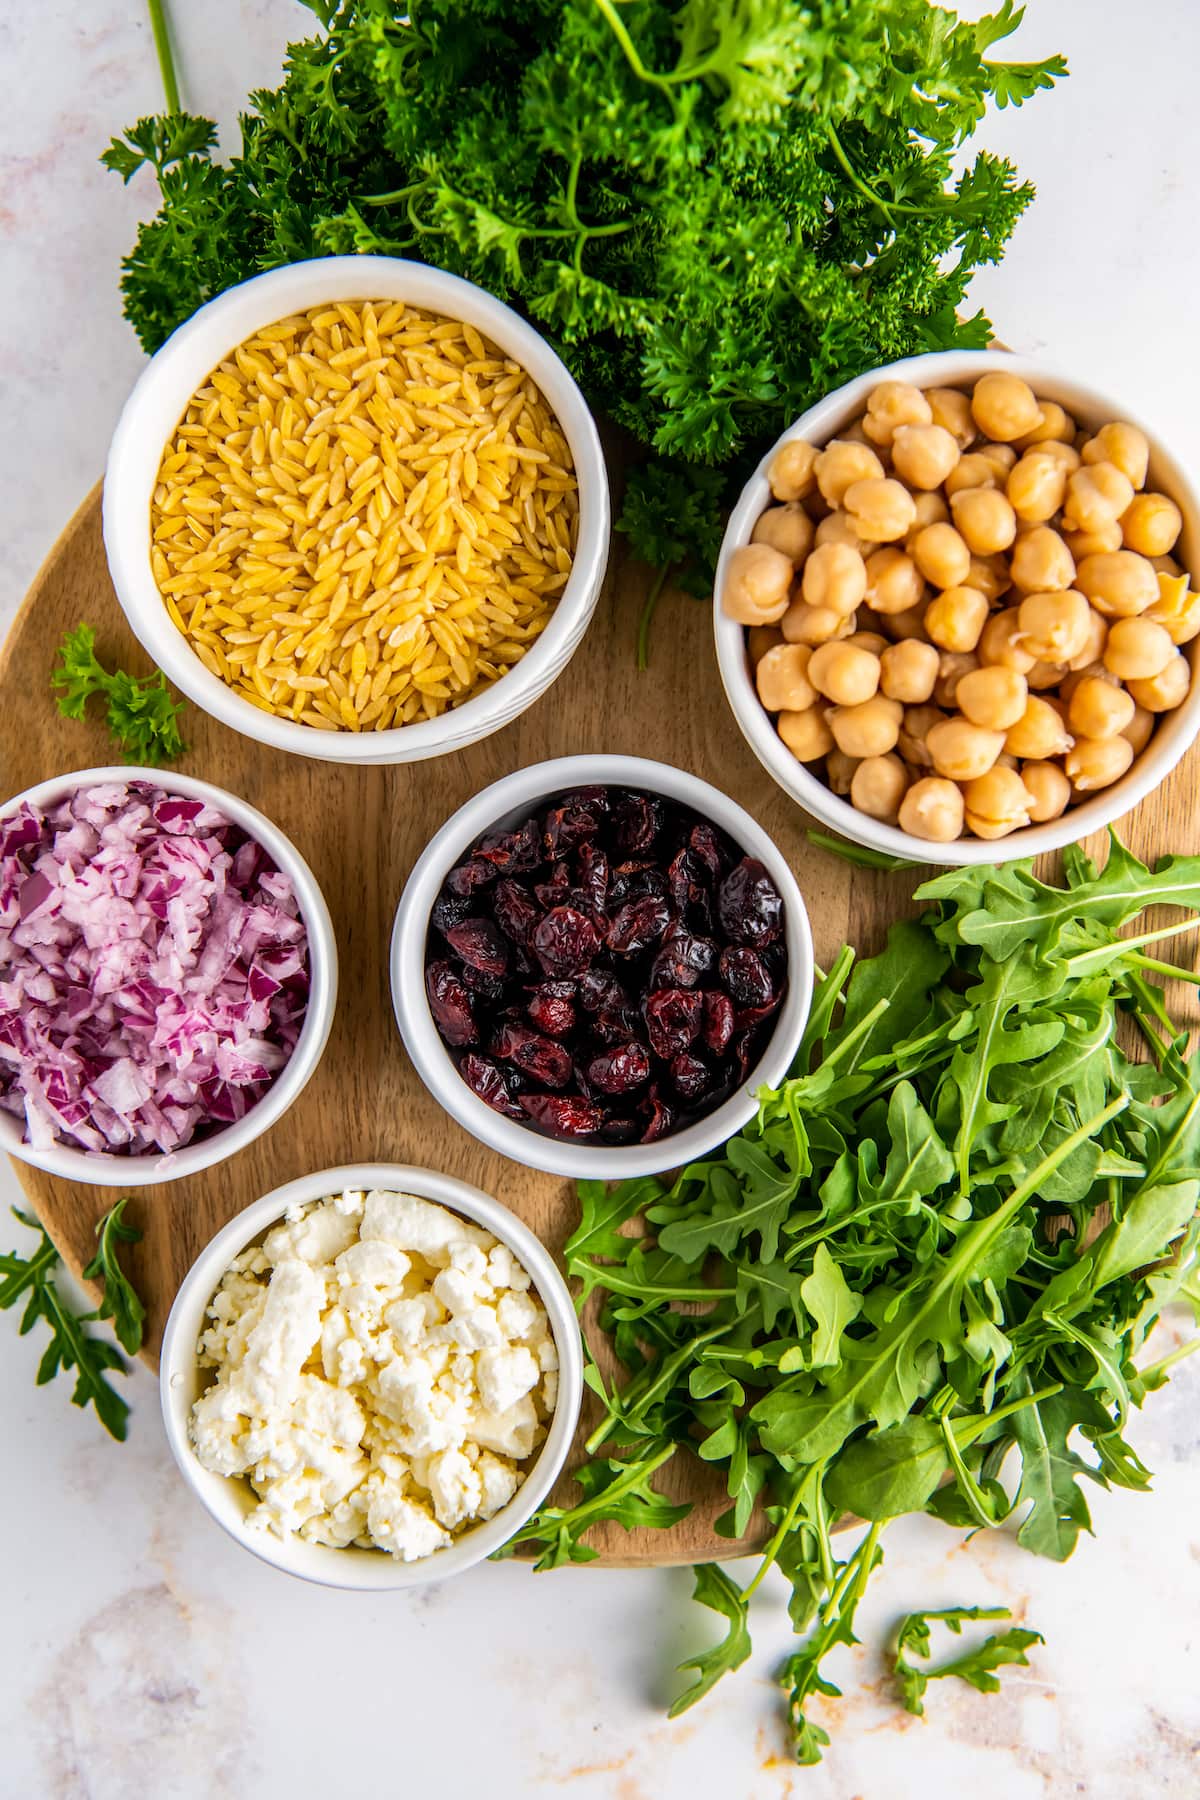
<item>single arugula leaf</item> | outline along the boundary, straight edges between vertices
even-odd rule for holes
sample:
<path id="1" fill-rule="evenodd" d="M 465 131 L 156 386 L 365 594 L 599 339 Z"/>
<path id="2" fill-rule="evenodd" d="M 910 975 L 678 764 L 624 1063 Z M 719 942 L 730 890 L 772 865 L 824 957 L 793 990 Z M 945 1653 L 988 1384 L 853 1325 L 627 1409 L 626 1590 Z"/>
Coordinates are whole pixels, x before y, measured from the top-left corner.
<path id="1" fill-rule="evenodd" d="M 785 1690 L 797 1762 L 808 1767 L 820 1761 L 822 1749 L 830 1743 L 828 1732 L 807 1717 L 806 1706 L 813 1693 L 838 1698 L 841 1691 L 820 1672 L 827 1653 L 839 1644 L 852 1646 L 859 1641 L 853 1631 L 857 1607 L 872 1572 L 883 1559 L 877 1543 L 881 1525 L 874 1522 L 855 1551 L 840 1568 L 826 1596 L 819 1602 L 815 1623 L 807 1641 L 784 1662 L 777 1678 Z"/>
<path id="2" fill-rule="evenodd" d="M 957 1677 L 984 1694 L 999 1691 L 1000 1684 L 994 1670 L 1009 1665 L 1028 1666 L 1027 1649 L 1045 1641 L 1040 1633 L 1017 1626 L 988 1637 L 980 1645 L 936 1667 L 917 1667 L 910 1659 L 910 1654 L 927 1660 L 931 1654 L 931 1623 L 938 1622 L 959 1636 L 964 1622 L 1009 1619 L 1012 1615 L 1005 1607 L 983 1608 L 972 1606 L 909 1614 L 900 1622 L 893 1670 L 907 1711 L 919 1716 L 924 1716 L 924 1697 L 929 1681 Z"/>
<path id="3" fill-rule="evenodd" d="M 761 1260 L 769 1262 L 777 1256 L 779 1232 L 800 1186 L 801 1173 L 792 1166 L 782 1166 L 765 1146 L 734 1137 L 725 1148 L 731 1180 L 723 1184 L 723 1201 L 706 1213 L 690 1207 L 658 1233 L 661 1248 L 691 1263 L 710 1250 L 728 1256 L 752 1233 L 759 1237 Z M 663 1215 L 653 1206 L 647 1214 L 655 1222 Z"/>
<path id="4" fill-rule="evenodd" d="M 941 1187 L 953 1178 L 956 1163 L 939 1136 L 931 1118 L 910 1081 L 902 1080 L 893 1088 L 888 1107 L 887 1126 L 890 1147 L 879 1190 L 901 1208 L 929 1199 Z"/>
<path id="5" fill-rule="evenodd" d="M 543 1545 L 535 1567 L 540 1570 L 595 1560 L 598 1553 L 582 1539 L 591 1527 L 605 1520 L 618 1523 L 627 1529 L 668 1529 L 690 1513 L 691 1505 L 670 1503 L 652 1487 L 652 1477 L 676 1453 L 674 1444 L 652 1444 L 643 1455 L 627 1460 L 608 1458 L 589 1461 L 573 1472 L 584 1497 L 575 1507 L 543 1507 L 495 1554 L 499 1558 L 509 1557 L 522 1542 Z"/>
<path id="6" fill-rule="evenodd" d="M 118 1262 L 118 1243 L 137 1243 L 142 1237 L 141 1230 L 123 1221 L 123 1210 L 130 1200 L 128 1196 L 120 1198 L 96 1225 L 95 1234 L 98 1240 L 97 1254 L 83 1270 L 83 1279 L 104 1282 L 101 1303 L 92 1317 L 98 1320 L 111 1319 L 117 1339 L 128 1354 L 135 1355 L 141 1348 L 144 1333 L 145 1307 Z"/>
<path id="7" fill-rule="evenodd" d="M 1065 1561 L 1074 1548 L 1081 1530 L 1091 1531 L 1090 1511 L 1077 1479 L 1080 1474 L 1102 1482 L 1102 1475 L 1068 1446 L 1070 1434 L 1079 1423 L 1102 1419 L 1105 1426 L 1111 1423 L 1093 1398 L 1077 1389 L 1065 1390 L 1015 1415 L 1011 1427 L 1020 1452 L 1022 1469 L 1016 1504 L 1031 1507 L 1017 1533 L 1019 1544 L 1054 1561 Z"/>
<path id="8" fill-rule="evenodd" d="M 680 1673 L 695 1669 L 697 1677 L 670 1706 L 668 1716 L 677 1717 L 706 1695 L 724 1674 L 745 1662 L 752 1650 L 747 1621 L 747 1609 L 742 1590 L 717 1564 L 695 1565 L 693 1596 L 695 1600 L 717 1612 L 729 1622 L 726 1635 L 716 1644 L 685 1659 L 679 1666 Z"/>
<path id="9" fill-rule="evenodd" d="M 834 1365 L 840 1361 L 842 1335 L 861 1310 L 861 1299 L 851 1291 L 841 1271 L 833 1260 L 826 1244 L 822 1242 L 815 1249 L 812 1272 L 799 1283 L 799 1292 L 805 1308 L 816 1326 L 807 1365 L 814 1368 Z"/>

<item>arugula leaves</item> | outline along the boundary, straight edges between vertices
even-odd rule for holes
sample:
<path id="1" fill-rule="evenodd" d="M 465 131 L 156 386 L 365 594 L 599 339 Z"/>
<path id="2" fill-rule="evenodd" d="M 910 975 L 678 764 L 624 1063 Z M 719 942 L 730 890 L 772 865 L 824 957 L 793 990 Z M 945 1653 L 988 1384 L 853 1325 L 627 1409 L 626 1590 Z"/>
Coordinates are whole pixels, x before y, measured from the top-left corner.
<path id="1" fill-rule="evenodd" d="M 99 662 L 95 654 L 95 632 L 91 626 L 83 623 L 64 635 L 50 684 L 60 691 L 57 701 L 59 712 L 68 719 L 83 720 L 88 699 L 98 693 L 107 700 L 107 724 L 127 763 L 157 767 L 182 755 L 187 749 L 176 723 L 183 706 L 172 699 L 161 670 L 155 676 L 137 679 L 120 669 L 110 674 Z"/>
<path id="2" fill-rule="evenodd" d="M 686 1665 L 696 1678 L 677 1705 L 692 1704 L 748 1653 L 748 1600 L 772 1567 L 785 1575 L 800 1643 L 782 1672 L 799 1760 L 816 1760 L 826 1739 L 809 1701 L 836 1693 L 821 1670 L 828 1650 L 853 1640 L 854 1614 L 890 1518 L 924 1510 L 955 1528 L 986 1529 L 1015 1512 L 1022 1546 L 1061 1561 L 1091 1527 L 1086 1485 L 1145 1489 L 1150 1478 L 1123 1435 L 1130 1411 L 1165 1380 L 1181 1351 L 1139 1371 L 1144 1341 L 1167 1304 L 1200 1296 L 1200 1051 L 1188 1057 L 1157 982 L 1172 966 L 1146 967 L 1140 908 L 1165 902 L 1200 914 L 1200 863 L 1171 857 L 1150 871 L 1115 840 L 1104 871 L 1070 854 L 1062 887 L 1038 881 L 1027 864 L 949 872 L 924 885 L 925 913 L 895 926 L 881 955 L 857 961 L 847 948 L 818 983 L 806 1038 L 790 1080 L 760 1095 L 757 1118 L 721 1151 L 666 1178 L 581 1187 L 581 1222 L 565 1248 L 568 1271 L 598 1308 L 621 1374 L 611 1386 L 588 1370 L 602 1408 L 576 1506 L 537 1514 L 521 1537 L 542 1547 L 542 1566 L 587 1555 L 586 1530 L 600 1516 L 635 1526 L 672 1510 L 650 1483 L 669 1455 L 694 1452 L 724 1472 L 731 1504 L 718 1529 L 735 1540 L 761 1507 L 773 1533 L 745 1587 L 717 1571 L 698 1571 L 696 1597 L 726 1619 L 725 1638 Z M 914 1706 L 929 1680 L 952 1674 L 989 1692 L 1003 1663 L 1022 1660 L 1033 1635 L 1013 1628 L 939 1669 L 917 1669 L 933 1618 L 953 1629 L 972 1613 L 914 1615 L 905 1628 L 897 1679 Z M 870 1521 L 871 1531 L 848 1556 L 836 1554 L 828 1523 L 842 1512 Z M 1116 1039 L 1122 1011 L 1143 1029 L 1154 1061 L 1130 1061 Z"/>
<path id="3" fill-rule="evenodd" d="M 60 1259 L 48 1235 L 34 1218 L 14 1208 L 14 1218 L 40 1234 L 40 1244 L 27 1259 L 13 1253 L 0 1255 L 0 1310 L 8 1310 L 23 1298 L 25 1306 L 19 1329 L 24 1336 L 40 1321 L 50 1329 L 51 1337 L 38 1368 L 37 1385 L 45 1385 L 61 1371 L 75 1373 L 74 1406 L 92 1406 L 105 1429 L 116 1439 L 125 1441 L 129 1406 L 107 1379 L 109 1372 L 127 1373 L 127 1365 L 114 1345 L 84 1329 L 91 1322 L 112 1318 L 119 1340 L 132 1355 L 141 1347 L 145 1309 L 117 1261 L 117 1242 L 137 1242 L 142 1233 L 121 1218 L 127 1199 L 120 1199 L 95 1227 L 99 1244 L 97 1255 L 84 1271 L 85 1278 L 102 1280 L 105 1288 L 97 1311 L 76 1315 L 57 1288 L 53 1276 Z"/>
<path id="4" fill-rule="evenodd" d="M 1009 1609 L 970 1607 L 907 1614 L 898 1629 L 894 1671 L 906 1711 L 924 1716 L 924 1695 L 931 1680 L 958 1678 L 983 1693 L 998 1692 L 1000 1684 L 994 1670 L 1007 1665 L 1028 1666 L 1027 1648 L 1045 1641 L 1039 1632 L 1014 1626 L 1003 1632 L 988 1636 L 980 1645 L 936 1667 L 919 1668 L 910 1660 L 909 1652 L 925 1661 L 931 1656 L 931 1624 L 937 1622 L 956 1635 L 961 1635 L 964 1622 L 1010 1619 Z"/>

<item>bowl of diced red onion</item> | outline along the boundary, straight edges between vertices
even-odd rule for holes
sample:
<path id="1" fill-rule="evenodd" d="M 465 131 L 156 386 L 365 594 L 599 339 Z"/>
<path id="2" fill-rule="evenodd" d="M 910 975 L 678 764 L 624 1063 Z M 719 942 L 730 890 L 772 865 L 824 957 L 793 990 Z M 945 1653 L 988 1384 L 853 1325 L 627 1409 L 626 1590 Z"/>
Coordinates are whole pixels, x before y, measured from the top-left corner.
<path id="1" fill-rule="evenodd" d="M 703 1156 L 746 1125 L 756 1109 L 756 1089 L 780 1082 L 794 1059 L 808 1015 L 813 977 L 812 943 L 804 901 L 786 860 L 766 832 L 728 796 L 682 769 L 634 757 L 602 755 L 558 759 L 518 771 L 477 794 L 437 832 L 413 869 L 397 910 L 391 946 L 392 996 L 399 1029 L 418 1073 L 442 1106 L 477 1138 L 514 1161 L 564 1176 L 609 1179 L 660 1172 Z"/>
<path id="2" fill-rule="evenodd" d="M 195 778 L 148 769 L 110 767 L 70 773 L 31 787 L 0 807 L 0 1149 L 51 1174 L 96 1185 L 132 1187 L 190 1176 L 234 1154 L 269 1128 L 297 1098 L 318 1064 L 332 1024 L 337 982 L 336 946 L 328 910 L 311 870 L 286 835 L 242 799 Z"/>

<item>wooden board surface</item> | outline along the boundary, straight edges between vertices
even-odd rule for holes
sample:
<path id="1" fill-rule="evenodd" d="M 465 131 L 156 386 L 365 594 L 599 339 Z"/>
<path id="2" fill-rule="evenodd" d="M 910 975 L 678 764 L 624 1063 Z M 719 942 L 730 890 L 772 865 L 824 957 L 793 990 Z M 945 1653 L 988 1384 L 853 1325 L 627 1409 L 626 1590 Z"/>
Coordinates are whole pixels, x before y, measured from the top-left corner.
<path id="1" fill-rule="evenodd" d="M 576 1218 L 573 1184 L 510 1163 L 475 1141 L 442 1111 L 414 1074 L 395 1028 L 388 989 L 387 946 L 395 905 L 409 870 L 432 833 L 463 801 L 500 775 L 541 759 L 572 753 L 624 752 L 670 761 L 716 784 L 747 808 L 779 843 L 797 876 L 811 914 L 817 961 L 825 967 L 845 939 L 867 954 L 881 945 L 888 923 L 909 906 L 915 877 L 859 871 L 807 843 L 808 818 L 764 773 L 738 731 L 719 685 L 708 606 L 668 595 L 658 611 L 650 672 L 638 673 L 633 660 L 635 627 L 648 577 L 616 541 L 608 579 L 589 633 L 568 670 L 541 699 L 507 730 L 452 756 L 402 767 L 358 769 L 286 756 L 229 731 L 189 704 L 184 727 L 191 748 L 179 767 L 246 797 L 288 832 L 312 867 L 331 907 L 341 963 L 337 1016 L 321 1066 L 298 1102 L 265 1136 L 233 1159 L 190 1180 L 135 1190 L 128 1214 L 145 1235 L 130 1257 L 132 1275 L 148 1306 L 151 1361 L 178 1283 L 197 1253 L 221 1225 L 257 1196 L 299 1175 L 340 1163 L 380 1160 L 433 1165 L 497 1195 L 557 1251 Z M 100 659 L 143 674 L 149 666 L 118 608 L 103 555 L 98 487 L 66 528 L 26 599 L 0 657 L 0 799 L 52 775 L 116 761 L 98 712 L 84 724 L 62 720 L 51 699 L 50 673 L 62 632 L 84 619 L 96 626 Z M 727 1505 L 719 1474 L 681 1454 L 663 1471 L 662 1488 L 696 1503 L 690 1516 L 668 1534 L 599 1527 L 592 1539 L 609 1564 L 687 1562 L 731 1554 L 734 1546 L 714 1535 L 711 1522 Z M 94 1222 L 113 1201 L 113 1189 L 75 1187 L 16 1162 L 22 1185 L 75 1273 L 92 1254 Z M 1195 803 L 1196 762 L 1191 755 L 1121 829 L 1139 855 L 1200 850 L 1200 812 Z M 588 1396 L 582 1430 L 594 1418 Z"/>

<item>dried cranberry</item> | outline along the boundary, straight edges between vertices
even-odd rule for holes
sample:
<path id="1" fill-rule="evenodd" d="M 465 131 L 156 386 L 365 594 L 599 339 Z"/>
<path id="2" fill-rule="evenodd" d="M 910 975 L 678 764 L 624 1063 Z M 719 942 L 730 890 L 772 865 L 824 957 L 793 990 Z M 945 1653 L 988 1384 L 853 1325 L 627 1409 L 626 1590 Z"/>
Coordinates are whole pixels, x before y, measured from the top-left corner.
<path id="1" fill-rule="evenodd" d="M 524 1115 L 521 1108 L 514 1100 L 502 1071 L 491 1058 L 469 1051 L 461 1060 L 459 1067 L 464 1079 L 473 1092 L 495 1110 L 513 1118 L 522 1119 Z"/>
<path id="2" fill-rule="evenodd" d="M 757 858 L 743 857 L 722 883 L 718 895 L 718 918 L 727 936 L 735 942 L 759 947 L 772 943 L 781 936 L 783 928 L 783 901 L 764 865 Z"/>
<path id="3" fill-rule="evenodd" d="M 727 862 L 722 841 L 714 827 L 706 823 L 699 823 L 693 827 L 689 837 L 689 845 L 708 871 L 713 883 L 719 882 Z"/>
<path id="4" fill-rule="evenodd" d="M 698 1057 L 685 1050 L 673 1057 L 669 1065 L 669 1072 L 672 1083 L 682 1099 L 692 1105 L 706 1096 L 712 1084 L 711 1069 Z"/>
<path id="5" fill-rule="evenodd" d="M 649 987 L 694 987 L 717 967 L 718 953 L 716 944 L 710 939 L 693 935 L 677 924 L 667 936 L 651 967 Z"/>
<path id="6" fill-rule="evenodd" d="M 613 1114 L 605 1117 L 598 1134 L 601 1140 L 607 1144 L 620 1145 L 635 1142 L 641 1134 L 642 1126 L 633 1119 Z"/>
<path id="7" fill-rule="evenodd" d="M 721 1054 L 728 1046 L 734 1030 L 734 1010 L 733 1003 L 726 994 L 715 990 L 703 994 L 703 1012 L 702 1035 L 705 1043 L 710 1050 Z"/>
<path id="8" fill-rule="evenodd" d="M 605 943 L 608 949 L 620 954 L 632 954 L 644 950 L 661 938 L 670 921 L 670 910 L 665 900 L 651 897 L 631 901 L 619 907 L 610 919 L 605 935 Z"/>
<path id="9" fill-rule="evenodd" d="M 592 922 L 596 929 L 598 936 L 602 939 L 607 929 L 607 920 L 603 910 L 595 905 L 591 889 L 586 887 L 573 887 L 568 889 L 561 903 L 569 906 L 580 912 Z"/>
<path id="10" fill-rule="evenodd" d="M 440 931 L 444 932 L 471 914 L 475 903 L 469 895 L 457 896 L 451 893 L 443 892 L 435 902 L 431 912 L 431 923 Z"/>
<path id="11" fill-rule="evenodd" d="M 719 966 L 721 980 L 730 996 L 738 1007 L 756 1008 L 764 1006 L 772 999 L 773 987 L 770 975 L 762 960 L 754 950 L 745 947 L 736 946 L 725 949 L 721 954 Z"/>
<path id="12" fill-rule="evenodd" d="M 428 964 L 425 973 L 426 993 L 434 1021 L 444 1041 L 457 1048 L 478 1041 L 478 1031 L 472 1012 L 470 996 L 460 977 L 449 962 L 439 960 Z"/>
<path id="13" fill-rule="evenodd" d="M 511 942 L 522 946 L 527 945 L 533 929 L 541 916 L 541 911 L 518 883 L 508 879 L 497 881 L 494 895 L 493 908 L 497 924 Z"/>
<path id="14" fill-rule="evenodd" d="M 508 967 L 508 947 L 496 926 L 491 920 L 480 917 L 469 917 L 445 932 L 447 942 L 461 960 L 480 972 L 494 976 L 502 976 Z"/>
<path id="15" fill-rule="evenodd" d="M 471 992 L 492 1002 L 496 1002 L 502 999 L 505 991 L 505 982 L 503 977 L 499 977 L 472 967 L 464 963 L 459 972 L 464 983 Z"/>
<path id="16" fill-rule="evenodd" d="M 677 988 L 652 992 L 646 999 L 644 1010 L 651 1048 L 661 1058 L 668 1060 L 692 1044 L 699 1032 L 702 1014 L 702 997 L 699 992 Z"/>
<path id="17" fill-rule="evenodd" d="M 655 864 L 634 860 L 617 865 L 613 872 L 609 895 L 610 903 L 617 904 L 652 896 L 665 898 L 668 893 L 668 885 L 665 874 Z"/>
<path id="18" fill-rule="evenodd" d="M 541 836 L 537 819 L 531 816 L 512 832 L 493 833 L 486 836 L 473 854 L 491 863 L 496 869 L 511 872 L 526 872 L 536 867 L 541 859 Z"/>
<path id="19" fill-rule="evenodd" d="M 775 1013 L 781 1002 L 782 994 L 778 993 L 762 1005 L 737 1009 L 735 1016 L 735 1030 L 740 1032 L 754 1028 Z"/>
<path id="20" fill-rule="evenodd" d="M 564 862 L 557 865 L 550 880 L 546 882 L 535 884 L 534 892 L 539 902 L 546 908 L 563 903 L 570 889 L 570 877 L 568 865 Z"/>
<path id="21" fill-rule="evenodd" d="M 670 896 L 681 920 L 704 929 L 710 928 L 712 921 L 712 903 L 706 866 L 695 852 L 685 848 L 677 853 L 667 871 Z"/>
<path id="22" fill-rule="evenodd" d="M 634 1039 L 605 1052 L 592 1059 L 587 1068 L 587 1077 L 590 1085 L 609 1095 L 628 1093 L 646 1082 L 652 1072 L 649 1054 L 644 1045 Z"/>
<path id="23" fill-rule="evenodd" d="M 648 1143 L 657 1141 L 672 1130 L 674 1123 L 674 1110 L 653 1090 L 645 1109 L 648 1115 L 648 1121 L 642 1133 L 641 1142 Z"/>
<path id="24" fill-rule="evenodd" d="M 635 1007 L 630 1003 L 621 1004 L 604 1005 L 595 1016 L 592 1027 L 593 1035 L 605 1047 L 617 1045 L 636 1035 L 640 1029 L 642 1022 Z"/>
<path id="25" fill-rule="evenodd" d="M 551 1088 L 562 1088 L 570 1080 L 573 1066 L 570 1052 L 560 1044 L 526 1026 L 516 1023 L 504 1023 L 495 1034 L 490 1047 L 494 1055 L 513 1064 L 534 1079 Z"/>
<path id="26" fill-rule="evenodd" d="M 546 854 L 552 860 L 557 860 L 584 841 L 597 835 L 607 808 L 607 795 L 602 788 L 583 789 L 563 797 L 561 802 L 549 810 L 546 816 L 543 838 Z"/>
<path id="27" fill-rule="evenodd" d="M 603 912 L 606 906 L 609 878 L 609 863 L 607 855 L 593 842 L 585 842 L 579 849 L 576 866 L 577 885 L 590 895 L 591 906 L 598 912 Z"/>
<path id="28" fill-rule="evenodd" d="M 605 1122 L 600 1108 L 582 1096 L 522 1094 L 519 1103 L 536 1125 L 553 1135 L 564 1138 L 593 1136 Z"/>
<path id="29" fill-rule="evenodd" d="M 628 856 L 647 850 L 653 843 L 660 826 L 660 810 L 658 802 L 640 794 L 629 793 L 622 796 L 613 808 L 616 843 Z"/>
<path id="30" fill-rule="evenodd" d="M 461 896 L 473 893 L 479 888 L 493 881 L 496 876 L 496 869 L 488 862 L 472 857 L 469 861 L 452 869 L 446 877 L 445 885 L 453 895 Z"/>
<path id="31" fill-rule="evenodd" d="M 585 973 L 599 950 L 599 936 L 591 920 L 577 909 L 567 906 L 555 906 L 540 920 L 532 935 L 531 946 L 546 975 L 552 978 L 576 976 Z"/>
<path id="32" fill-rule="evenodd" d="M 756 1033 L 752 1030 L 744 1030 L 736 1034 L 732 1041 L 732 1049 L 736 1062 L 739 1080 L 744 1083 L 747 1079 L 752 1068 L 758 1059 L 757 1051 L 758 1047 Z"/>
<path id="33" fill-rule="evenodd" d="M 535 1028 L 551 1037 L 564 1038 L 572 1032 L 576 1023 L 575 990 L 573 984 L 565 982 L 548 982 L 535 989 L 528 1002 L 527 1013 Z"/>
<path id="34" fill-rule="evenodd" d="M 622 1005 L 627 1003 L 627 996 L 621 984 L 612 973 L 605 969 L 590 968 L 578 983 L 578 992 L 581 1003 L 586 1012 L 595 1012 L 606 1006 Z"/>

